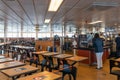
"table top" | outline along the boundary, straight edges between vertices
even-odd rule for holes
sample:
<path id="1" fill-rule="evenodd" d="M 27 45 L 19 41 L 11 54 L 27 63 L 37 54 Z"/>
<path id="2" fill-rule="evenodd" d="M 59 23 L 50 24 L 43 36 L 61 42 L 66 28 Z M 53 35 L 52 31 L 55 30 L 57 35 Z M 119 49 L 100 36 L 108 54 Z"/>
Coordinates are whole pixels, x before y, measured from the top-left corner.
<path id="1" fill-rule="evenodd" d="M 5 44 L 10 44 L 12 42 L 2 42 L 4 43 L 0 43 L 0 46 L 7 45 Z"/>
<path id="2" fill-rule="evenodd" d="M 72 57 L 74 55 L 66 54 L 60 54 L 53 57 L 63 59 L 65 58 Z"/>
<path id="3" fill-rule="evenodd" d="M 26 64 L 18 61 L 11 61 L 13 62 L 9 62 L 1 63 L 0 66 L 0 70 L 11 68 L 24 65 Z"/>
<path id="4" fill-rule="evenodd" d="M 1 70 L 1 72 L 5 74 L 10 77 L 11 77 L 23 74 L 28 73 L 35 71 L 39 70 L 38 69 L 38 68 L 28 65 L 26 65 L 24 66 L 18 67 L 9 69 Z"/>
<path id="5" fill-rule="evenodd" d="M 4 59 L 0 59 L 0 63 L 9 62 L 14 60 L 11 58 L 2 58 Z"/>
<path id="6" fill-rule="evenodd" d="M 0 59 L 5 58 L 5 56 L 0 55 Z"/>
<path id="7" fill-rule="evenodd" d="M 56 52 L 49 52 L 41 55 L 48 56 L 52 56 L 60 54 Z"/>
<path id="8" fill-rule="evenodd" d="M 118 58 L 115 60 L 120 62 L 120 58 Z"/>
<path id="9" fill-rule="evenodd" d="M 24 49 L 34 49 L 34 47 L 27 46 L 17 45 L 11 45 L 11 47 L 19 48 Z"/>
<path id="10" fill-rule="evenodd" d="M 32 52 L 33 54 L 42 55 L 40 54 L 48 53 L 48 51 L 40 51 L 38 52 Z"/>
<path id="11" fill-rule="evenodd" d="M 56 74 L 52 72 L 45 71 L 43 72 L 37 73 L 29 76 L 17 79 L 18 80 L 55 80 L 61 78 L 61 75 Z"/>
<path id="12" fill-rule="evenodd" d="M 66 60 L 67 60 L 79 62 L 80 61 L 88 59 L 87 57 L 77 56 L 72 56 L 74 57 L 66 58 Z"/>

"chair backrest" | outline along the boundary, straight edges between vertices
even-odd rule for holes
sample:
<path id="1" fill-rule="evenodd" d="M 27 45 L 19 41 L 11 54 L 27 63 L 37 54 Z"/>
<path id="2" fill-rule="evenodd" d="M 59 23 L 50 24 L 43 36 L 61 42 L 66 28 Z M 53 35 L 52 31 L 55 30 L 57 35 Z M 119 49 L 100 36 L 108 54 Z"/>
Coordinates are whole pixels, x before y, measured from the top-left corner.
<path id="1" fill-rule="evenodd" d="M 110 74 L 111 72 L 113 67 L 115 67 L 120 68 L 120 62 L 115 60 L 110 60 Z"/>

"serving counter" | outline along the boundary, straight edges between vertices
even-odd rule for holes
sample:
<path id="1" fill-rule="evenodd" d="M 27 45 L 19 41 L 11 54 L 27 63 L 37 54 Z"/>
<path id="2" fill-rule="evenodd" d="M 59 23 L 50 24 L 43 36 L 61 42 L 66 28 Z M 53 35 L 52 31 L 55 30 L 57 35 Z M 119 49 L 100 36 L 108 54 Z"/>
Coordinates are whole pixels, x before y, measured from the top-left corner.
<path id="1" fill-rule="evenodd" d="M 96 64 L 96 58 L 94 50 L 94 48 L 85 48 L 82 47 L 78 48 L 74 48 L 77 49 L 77 55 L 80 56 L 88 57 L 89 58 L 83 61 L 82 62 L 86 64 L 93 65 L 95 62 Z M 103 62 L 109 57 L 110 51 L 109 52 L 110 47 L 109 46 L 105 46 L 104 49 L 103 58 Z"/>

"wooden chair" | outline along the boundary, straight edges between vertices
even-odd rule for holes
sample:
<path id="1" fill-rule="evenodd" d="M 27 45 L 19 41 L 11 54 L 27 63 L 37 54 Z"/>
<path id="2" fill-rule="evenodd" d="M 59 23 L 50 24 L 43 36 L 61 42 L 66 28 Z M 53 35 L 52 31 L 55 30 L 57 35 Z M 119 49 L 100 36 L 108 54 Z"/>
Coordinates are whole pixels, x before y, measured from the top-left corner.
<path id="1" fill-rule="evenodd" d="M 117 80 L 120 80 L 120 68 L 119 70 L 120 66 L 120 62 L 119 61 L 111 60 L 109 61 L 110 65 L 110 74 L 116 75 L 117 76 Z"/>

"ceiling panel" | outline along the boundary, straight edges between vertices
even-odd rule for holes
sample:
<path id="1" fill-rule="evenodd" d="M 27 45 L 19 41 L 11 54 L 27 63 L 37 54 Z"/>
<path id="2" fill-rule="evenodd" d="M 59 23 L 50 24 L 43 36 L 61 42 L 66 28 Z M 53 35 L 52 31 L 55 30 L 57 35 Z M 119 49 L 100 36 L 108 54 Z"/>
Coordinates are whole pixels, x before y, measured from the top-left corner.
<path id="1" fill-rule="evenodd" d="M 69 14 L 69 11 L 73 9 L 73 7 L 81 0 L 64 0 L 64 1 L 60 8 L 56 14 L 53 18 L 53 22 L 57 22 L 62 19 L 65 18 L 65 14 L 66 16 L 68 12 Z"/>
<path id="2" fill-rule="evenodd" d="M 50 0 L 34 0 L 35 2 L 36 12 L 39 25 L 40 25 L 44 24 L 44 20 L 46 17 L 47 12 L 49 3 L 50 3 Z"/>
<path id="3" fill-rule="evenodd" d="M 23 11 L 21 11 L 23 15 L 21 16 L 24 17 L 25 20 L 28 21 L 29 21 L 29 23 L 33 25 L 35 22 L 36 24 L 35 15 L 33 3 L 33 0 L 18 0 L 18 4 L 19 2 L 18 6 L 20 3 L 21 5 L 20 9 Z"/>
<path id="4" fill-rule="evenodd" d="M 43 25 L 44 24 L 44 20 L 48 18 L 52 19 L 52 23 L 70 22 L 74 22 L 75 24 L 79 25 L 83 22 L 90 22 L 94 20 L 99 20 L 101 19 L 105 21 L 107 27 L 108 26 L 113 26 L 116 22 L 118 26 L 119 24 L 120 26 L 120 0 L 64 0 L 64 1 L 61 6 L 57 12 L 47 12 L 48 8 L 50 1 L 51 0 L 11 0 L 13 1 L 5 0 L 0 0 L 0 18 L 6 21 L 15 23 L 19 23 L 19 24 L 23 23 L 25 25 L 29 25 L 34 27 L 34 23 L 35 24 Z M 118 3 L 118 6 L 114 7 L 110 7 L 108 8 L 101 6 L 94 6 L 93 3 L 96 2 L 101 2 L 114 3 Z"/>

